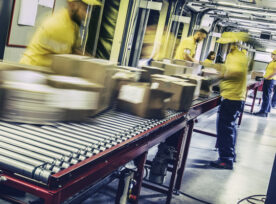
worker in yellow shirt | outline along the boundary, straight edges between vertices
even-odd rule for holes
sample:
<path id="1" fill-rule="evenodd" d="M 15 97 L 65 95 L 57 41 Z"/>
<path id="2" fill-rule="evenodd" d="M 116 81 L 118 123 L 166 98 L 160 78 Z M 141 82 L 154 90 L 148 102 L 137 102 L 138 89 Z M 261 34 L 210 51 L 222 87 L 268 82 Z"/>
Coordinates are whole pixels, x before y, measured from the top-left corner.
<path id="1" fill-rule="evenodd" d="M 197 62 L 196 58 L 195 60 L 194 58 L 196 50 L 197 43 L 198 43 L 206 38 L 208 33 L 207 32 L 207 31 L 203 29 L 199 29 L 194 35 L 184 39 L 181 41 L 176 51 L 176 53 L 174 59 L 191 61 L 192 62 Z"/>
<path id="2" fill-rule="evenodd" d="M 80 49 L 79 51 L 80 44 L 78 41 L 80 25 L 85 19 L 87 12 L 88 5 L 102 5 L 98 0 L 68 0 L 68 7 L 61 10 L 44 21 L 40 27 L 38 28 L 20 61 L 21 64 L 44 66 L 49 67 L 52 63 L 50 54 L 81 54 Z"/>
<path id="3" fill-rule="evenodd" d="M 254 115 L 263 117 L 267 117 L 271 109 L 271 99 L 272 101 L 271 95 L 273 91 L 276 80 L 276 50 L 274 50 L 271 55 L 272 61 L 268 64 L 264 77 L 263 89 L 262 104 L 261 108 L 259 112 L 254 113 Z M 273 98 L 275 97 L 274 95 Z M 274 103 L 273 105 L 275 105 Z"/>
<path id="4" fill-rule="evenodd" d="M 243 40 L 246 41 L 247 34 L 243 34 L 230 32 L 222 33 L 222 37 L 216 42 L 225 44 L 228 43 L 232 43 L 230 48 L 230 52 L 227 56 L 225 63 L 224 68 L 221 74 L 222 80 L 220 84 L 220 93 L 222 97 L 222 101 L 218 111 L 217 122 L 217 144 L 219 155 L 219 159 L 210 163 L 210 165 L 217 168 L 228 169 L 233 169 L 233 163 L 235 159 L 235 145 L 237 133 L 236 132 L 236 124 L 235 122 L 239 114 L 243 109 L 245 103 L 246 87 L 246 83 L 248 67 L 248 60 L 244 53 L 240 51 L 238 47 L 235 43 Z"/>
<path id="5" fill-rule="evenodd" d="M 215 59 L 216 53 L 213 51 L 209 52 L 209 53 L 207 57 L 204 61 L 204 63 L 206 63 L 213 64 Z"/>

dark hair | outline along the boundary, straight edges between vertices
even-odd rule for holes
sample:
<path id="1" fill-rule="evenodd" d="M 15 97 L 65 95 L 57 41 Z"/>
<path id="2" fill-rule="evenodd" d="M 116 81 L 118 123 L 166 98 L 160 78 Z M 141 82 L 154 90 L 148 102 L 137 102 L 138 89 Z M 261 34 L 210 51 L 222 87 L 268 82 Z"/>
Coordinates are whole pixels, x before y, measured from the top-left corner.
<path id="1" fill-rule="evenodd" d="M 208 32 L 204 29 L 202 28 L 200 29 L 196 32 L 200 32 L 205 34 L 208 35 Z"/>
<path id="2" fill-rule="evenodd" d="M 210 51 L 207 57 L 207 59 L 211 60 L 211 55 L 214 55 L 216 53 L 214 51 Z"/>

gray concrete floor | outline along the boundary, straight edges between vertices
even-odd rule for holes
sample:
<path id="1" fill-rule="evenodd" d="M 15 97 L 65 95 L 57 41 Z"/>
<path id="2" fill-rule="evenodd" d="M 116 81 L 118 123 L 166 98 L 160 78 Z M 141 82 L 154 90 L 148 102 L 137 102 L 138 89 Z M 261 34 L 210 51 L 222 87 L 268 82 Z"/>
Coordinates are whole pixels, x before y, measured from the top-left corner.
<path id="1" fill-rule="evenodd" d="M 217 153 L 214 149 L 216 139 L 205 135 L 194 133 L 192 139 L 186 168 L 182 183 L 181 192 L 210 203 L 217 204 L 235 204 L 240 200 L 245 197 L 257 194 L 266 194 L 271 173 L 274 158 L 276 150 L 276 133 L 275 129 L 276 119 L 276 110 L 274 109 L 268 118 L 260 118 L 249 114 L 249 107 L 246 107 L 246 111 L 243 117 L 242 124 L 238 129 L 237 148 L 237 162 L 235 163 L 234 170 L 221 170 L 210 168 L 206 165 L 208 162 L 217 159 Z M 81 204 L 101 203 L 108 204 L 114 203 L 115 194 L 117 189 L 117 181 L 114 181 L 86 200 Z M 216 108 L 199 117 L 199 122 L 195 128 L 202 129 L 215 133 Z M 142 189 L 139 203 L 144 204 L 158 203 L 159 204 L 165 203 L 166 199 L 165 195 L 143 188 Z M 179 195 L 174 195 L 171 203 L 176 204 L 198 204 L 202 203 L 181 194 Z M 148 155 L 152 158 L 155 153 L 157 148 L 153 148 Z M 6 204 L 7 202 L 0 200 L 0 204 Z M 254 110 L 258 111 L 258 105 Z M 168 183 L 169 179 L 168 177 L 165 183 Z"/>

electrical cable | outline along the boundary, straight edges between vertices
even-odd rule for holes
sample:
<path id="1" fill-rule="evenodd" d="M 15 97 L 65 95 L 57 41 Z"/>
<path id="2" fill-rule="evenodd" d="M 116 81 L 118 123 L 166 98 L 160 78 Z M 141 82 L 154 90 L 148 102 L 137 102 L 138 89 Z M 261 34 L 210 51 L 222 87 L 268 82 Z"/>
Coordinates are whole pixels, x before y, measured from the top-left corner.
<path id="1" fill-rule="evenodd" d="M 238 204 L 243 203 L 241 202 L 246 201 L 251 204 L 259 204 L 261 201 L 261 203 L 265 203 L 266 195 L 252 195 L 250 196 L 249 196 L 245 198 L 244 198 L 237 203 Z M 257 198 L 260 197 L 262 198 Z M 253 202 L 256 201 L 258 202 Z M 252 201 L 253 200 L 255 201 Z"/>
<path id="2" fill-rule="evenodd" d="M 178 191 L 180 194 L 187 197 L 200 202 L 206 204 L 212 204 L 212 203 L 199 199 L 190 195 L 180 191 Z"/>

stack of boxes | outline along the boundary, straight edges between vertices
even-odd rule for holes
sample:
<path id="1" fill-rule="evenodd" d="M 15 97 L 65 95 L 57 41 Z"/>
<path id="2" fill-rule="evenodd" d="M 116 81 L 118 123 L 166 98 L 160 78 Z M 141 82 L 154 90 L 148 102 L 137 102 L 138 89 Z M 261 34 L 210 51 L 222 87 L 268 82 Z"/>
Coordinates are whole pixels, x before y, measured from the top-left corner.
<path id="1" fill-rule="evenodd" d="M 163 118 L 165 113 L 164 114 L 165 106 L 165 99 L 171 96 L 171 94 L 166 92 L 155 89 L 152 89 L 150 83 L 129 83 L 121 87 L 120 92 L 118 98 L 118 102 L 117 106 L 120 111 L 122 111 L 137 115 L 141 117 L 152 118 Z"/>
<path id="2" fill-rule="evenodd" d="M 42 123 L 42 120 L 49 122 L 60 120 L 82 120 L 89 116 L 97 114 L 111 106 L 116 100 L 118 109 L 122 111 L 131 113 L 142 117 L 159 118 L 164 117 L 164 110 L 169 109 L 180 111 L 188 111 L 193 101 L 200 95 L 203 82 L 205 82 L 205 78 L 191 74 L 200 71 L 201 65 L 185 61 L 175 60 L 166 61 L 166 62 L 153 61 L 150 66 L 145 66 L 140 69 L 131 67 L 119 66 L 107 60 L 98 59 L 81 56 L 64 54 L 62 55 L 53 55 L 52 69 L 14 64 L 10 64 L 0 63 L 0 70 L 8 70 L 20 78 L 25 79 L 21 82 L 18 78 L 12 79 L 12 74 L 8 74 L 2 71 L 0 74 L 0 80 L 3 82 L 1 87 L 2 101 L 2 117 L 8 120 L 23 121 L 24 116 L 29 116 L 29 122 Z M 18 73 L 18 70 L 30 70 L 24 71 L 24 75 Z M 21 112 L 15 114 L 13 110 L 19 110 L 21 108 Z M 15 103 L 16 99 L 20 99 L 21 103 Z M 34 107 L 28 109 L 24 107 Z M 136 81 L 140 78 L 140 82 Z"/>

